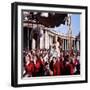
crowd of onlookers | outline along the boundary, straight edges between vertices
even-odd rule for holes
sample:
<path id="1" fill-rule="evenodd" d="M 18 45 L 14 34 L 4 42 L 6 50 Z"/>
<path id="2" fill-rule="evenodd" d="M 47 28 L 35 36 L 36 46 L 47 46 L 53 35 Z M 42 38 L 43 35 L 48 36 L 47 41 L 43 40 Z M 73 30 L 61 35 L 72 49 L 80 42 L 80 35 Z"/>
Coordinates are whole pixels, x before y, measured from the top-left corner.
<path id="1" fill-rule="evenodd" d="M 75 51 L 72 49 L 68 51 L 67 49 L 67 51 L 63 50 L 60 51 L 60 56 L 58 56 L 56 51 L 55 50 L 55 49 L 39 49 L 35 50 L 24 50 L 23 53 L 23 77 L 30 77 L 45 76 L 53 76 L 60 75 L 58 76 L 63 75 L 75 75 L 80 74 L 80 53 L 79 51 Z"/>

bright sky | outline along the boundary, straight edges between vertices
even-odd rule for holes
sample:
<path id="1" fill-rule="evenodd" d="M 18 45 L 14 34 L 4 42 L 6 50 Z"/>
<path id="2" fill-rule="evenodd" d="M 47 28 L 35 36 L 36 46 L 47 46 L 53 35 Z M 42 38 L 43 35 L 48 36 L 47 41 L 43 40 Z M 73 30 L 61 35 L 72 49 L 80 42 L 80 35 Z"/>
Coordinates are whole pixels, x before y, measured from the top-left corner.
<path id="1" fill-rule="evenodd" d="M 79 34 L 80 30 L 80 14 L 72 14 L 71 18 L 72 30 L 72 35 L 77 36 Z M 66 34 L 68 29 L 66 24 L 64 25 L 61 24 L 59 27 L 55 27 L 55 31 L 62 32 L 60 33 Z"/>

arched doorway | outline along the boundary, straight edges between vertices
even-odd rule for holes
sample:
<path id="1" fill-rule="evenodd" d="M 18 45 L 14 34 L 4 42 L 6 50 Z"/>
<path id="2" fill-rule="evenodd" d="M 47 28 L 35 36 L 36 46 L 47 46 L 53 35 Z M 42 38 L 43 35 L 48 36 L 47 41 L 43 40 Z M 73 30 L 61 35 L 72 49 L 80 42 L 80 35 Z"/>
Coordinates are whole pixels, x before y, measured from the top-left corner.
<path id="1" fill-rule="evenodd" d="M 39 49 L 40 47 L 40 37 L 42 36 L 40 30 L 40 28 L 36 28 L 32 29 L 32 28 L 25 27 L 23 28 L 22 37 L 22 41 L 23 45 L 22 45 L 24 50 L 31 50 L 32 48 L 33 43 L 32 45 L 32 39 L 36 40 L 35 41 L 35 49 Z"/>
<path id="2" fill-rule="evenodd" d="M 31 50 L 32 48 L 32 38 L 30 36 L 32 28 L 24 27 L 23 30 L 22 34 L 22 38 L 23 40 L 22 41 L 23 45 L 23 49 L 27 50 Z"/>

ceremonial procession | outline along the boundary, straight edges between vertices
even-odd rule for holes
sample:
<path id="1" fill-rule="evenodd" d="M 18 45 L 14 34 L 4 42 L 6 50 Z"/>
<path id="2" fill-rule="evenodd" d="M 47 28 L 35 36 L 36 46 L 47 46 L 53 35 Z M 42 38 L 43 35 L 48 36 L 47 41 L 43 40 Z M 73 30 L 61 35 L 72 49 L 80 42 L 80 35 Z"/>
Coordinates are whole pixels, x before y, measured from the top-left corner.
<path id="1" fill-rule="evenodd" d="M 26 11 L 22 11 L 22 77 L 34 77 L 51 76 L 57 76 L 74 75 L 80 75 L 80 30 L 76 36 L 73 35 L 72 22 L 72 20 L 73 14 L 68 13 L 52 12 L 32 12 L 28 10 Z M 56 30 L 58 26 L 59 27 L 62 27 L 60 26 L 64 25 L 67 27 L 66 32 L 68 33 L 62 33 Z"/>

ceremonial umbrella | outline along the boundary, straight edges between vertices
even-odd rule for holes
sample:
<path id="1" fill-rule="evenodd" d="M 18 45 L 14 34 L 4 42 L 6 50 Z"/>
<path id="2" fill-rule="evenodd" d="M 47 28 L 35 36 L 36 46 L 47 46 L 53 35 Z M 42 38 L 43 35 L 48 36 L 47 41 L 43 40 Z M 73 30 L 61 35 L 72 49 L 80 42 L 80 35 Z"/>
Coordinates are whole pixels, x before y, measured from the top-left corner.
<path id="1" fill-rule="evenodd" d="M 44 27 L 54 28 L 56 26 L 57 27 L 61 24 L 65 24 L 65 22 L 67 15 L 66 13 L 61 13 L 57 12 L 59 13 L 51 12 L 35 12 L 37 13 L 33 12 L 28 12 L 27 16 L 26 14 L 27 20 L 24 21 L 24 23 L 30 23 L 35 24 L 33 23 L 38 24 L 40 24 L 46 26 Z"/>

